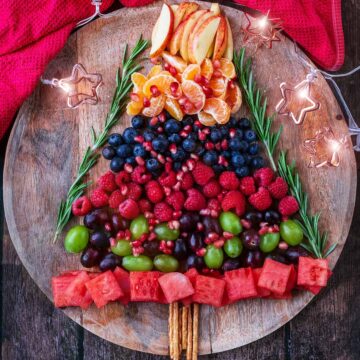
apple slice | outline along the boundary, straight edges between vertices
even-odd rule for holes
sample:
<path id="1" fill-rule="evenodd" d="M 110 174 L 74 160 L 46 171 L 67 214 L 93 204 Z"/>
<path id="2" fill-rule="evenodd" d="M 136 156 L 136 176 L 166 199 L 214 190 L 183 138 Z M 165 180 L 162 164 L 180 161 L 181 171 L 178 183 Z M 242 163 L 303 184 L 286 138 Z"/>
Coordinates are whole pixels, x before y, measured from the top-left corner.
<path id="1" fill-rule="evenodd" d="M 168 49 L 171 55 L 175 55 L 180 49 L 181 41 L 183 35 L 184 29 L 190 15 L 188 17 L 183 20 L 175 30 L 171 39 L 168 45 Z"/>
<path id="2" fill-rule="evenodd" d="M 169 53 L 165 51 L 163 51 L 162 55 L 161 55 L 164 60 L 170 65 L 174 67 L 179 73 L 183 73 L 187 66 L 187 64 L 181 57 L 172 55 Z"/>
<path id="3" fill-rule="evenodd" d="M 233 44 L 233 37 L 232 32 L 229 21 L 226 17 L 225 19 L 226 19 L 228 34 L 227 46 L 226 47 L 225 52 L 223 55 L 223 56 L 231 61 L 233 60 L 234 45 Z"/>
<path id="4" fill-rule="evenodd" d="M 219 3 L 212 3 L 211 7 L 210 8 L 210 12 L 211 10 L 214 14 L 215 15 L 220 15 L 220 11 L 221 13 Z"/>
<path id="5" fill-rule="evenodd" d="M 196 11 L 199 7 L 199 5 L 195 3 L 188 2 L 184 2 L 179 5 L 174 13 L 174 29 L 178 28 L 177 27 L 184 18 L 188 15 Z"/>
<path id="6" fill-rule="evenodd" d="M 197 64 L 201 64 L 205 58 L 214 39 L 219 26 L 221 20 L 221 16 L 212 16 L 205 21 L 197 31 L 194 37 L 194 40 L 192 46 L 192 53 L 195 59 Z"/>
<path id="7" fill-rule="evenodd" d="M 201 26 L 206 20 L 215 15 L 210 11 L 208 11 L 200 17 L 196 23 L 196 24 L 192 30 L 188 40 L 188 58 L 191 63 L 196 63 L 196 61 L 193 55 L 192 50 L 192 45 L 194 40 L 194 36 L 195 34 Z"/>
<path id="8" fill-rule="evenodd" d="M 182 57 L 185 61 L 188 61 L 188 43 L 189 37 L 199 18 L 204 14 L 210 10 L 199 10 L 191 14 L 184 28 L 184 30 L 181 41 L 180 48 L 180 53 Z"/>
<path id="9" fill-rule="evenodd" d="M 150 53 L 150 57 L 154 57 L 159 56 L 166 47 L 171 38 L 173 31 L 174 15 L 169 5 L 163 4 L 160 15 L 155 25 L 153 30 L 151 39 L 152 45 Z"/>
<path id="10" fill-rule="evenodd" d="M 220 21 L 218 29 L 216 35 L 215 40 L 215 44 L 213 54 L 213 59 L 220 59 L 223 55 L 226 49 L 227 43 L 228 34 L 227 33 L 227 25 L 226 20 L 224 16 L 220 16 Z"/>
<path id="11" fill-rule="evenodd" d="M 179 5 L 175 4 L 170 6 L 174 14 L 175 17 L 175 13 L 179 7 Z M 175 23 L 175 18 L 174 21 Z M 175 26 L 174 27 L 175 29 Z"/>

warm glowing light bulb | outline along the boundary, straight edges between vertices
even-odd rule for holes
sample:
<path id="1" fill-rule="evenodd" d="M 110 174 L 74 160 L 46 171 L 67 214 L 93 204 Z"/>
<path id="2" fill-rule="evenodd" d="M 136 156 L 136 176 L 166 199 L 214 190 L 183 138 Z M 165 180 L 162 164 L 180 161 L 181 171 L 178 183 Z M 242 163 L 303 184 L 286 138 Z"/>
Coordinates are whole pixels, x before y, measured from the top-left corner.
<path id="1" fill-rule="evenodd" d="M 71 87 L 68 83 L 62 82 L 61 81 L 60 86 L 65 92 L 69 93 L 71 91 Z"/>
<path id="2" fill-rule="evenodd" d="M 300 89 L 302 90 L 298 91 L 298 94 L 299 98 L 303 99 L 307 97 L 308 95 L 307 89 Z"/>
<path id="3" fill-rule="evenodd" d="M 265 16 L 258 21 L 259 26 L 261 29 L 265 29 L 267 27 L 268 23 L 267 16 Z"/>
<path id="4" fill-rule="evenodd" d="M 334 140 L 333 139 L 330 143 L 331 150 L 334 152 L 338 152 L 340 149 L 341 145 L 338 141 Z"/>

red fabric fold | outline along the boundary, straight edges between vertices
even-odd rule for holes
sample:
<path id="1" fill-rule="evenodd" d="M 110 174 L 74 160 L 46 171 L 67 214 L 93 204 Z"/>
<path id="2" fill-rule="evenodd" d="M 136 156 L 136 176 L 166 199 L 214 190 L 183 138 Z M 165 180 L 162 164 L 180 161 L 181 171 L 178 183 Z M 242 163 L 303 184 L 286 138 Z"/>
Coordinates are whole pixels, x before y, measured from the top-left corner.
<path id="1" fill-rule="evenodd" d="M 0 140 L 9 126 L 18 108 L 34 89 L 47 65 L 63 47 L 77 22 L 90 16 L 95 12 L 90 0 L 34 0 L 30 1 L 9 1 L 4 3 L 0 12 Z M 304 48 L 312 59 L 327 70 L 336 70 L 342 65 L 344 58 L 344 43 L 341 18 L 341 0 L 236 0 L 237 2 L 265 13 L 270 10 L 270 16 L 282 19 L 284 31 Z M 120 0 L 124 6 L 140 6 L 149 4 L 153 0 Z M 106 11 L 114 0 L 103 0 L 101 11 Z"/>

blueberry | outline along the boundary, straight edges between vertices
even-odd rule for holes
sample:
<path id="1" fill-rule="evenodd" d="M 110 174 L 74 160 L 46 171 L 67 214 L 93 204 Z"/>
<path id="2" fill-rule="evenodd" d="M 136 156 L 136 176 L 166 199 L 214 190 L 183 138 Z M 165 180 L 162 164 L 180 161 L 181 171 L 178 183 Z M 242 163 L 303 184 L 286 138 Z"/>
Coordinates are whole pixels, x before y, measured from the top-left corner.
<path id="1" fill-rule="evenodd" d="M 140 156 L 138 157 L 144 158 L 146 155 L 146 151 L 142 145 L 140 144 L 136 144 L 133 149 L 133 154 L 135 157 Z"/>
<path id="2" fill-rule="evenodd" d="M 242 129 L 247 129 L 251 127 L 251 124 L 249 119 L 247 118 L 241 118 L 239 122 L 238 123 L 238 127 Z"/>
<path id="3" fill-rule="evenodd" d="M 180 144 L 182 140 L 181 136 L 177 134 L 171 134 L 168 138 L 169 142 L 172 143 L 176 144 Z"/>
<path id="4" fill-rule="evenodd" d="M 194 121 L 192 117 L 190 116 L 185 116 L 183 120 L 182 121 L 183 126 L 192 125 L 193 125 Z"/>
<path id="5" fill-rule="evenodd" d="M 257 136 L 256 138 L 256 133 L 252 130 L 246 130 L 245 133 L 244 137 L 246 141 L 248 141 L 250 143 L 256 140 Z"/>
<path id="6" fill-rule="evenodd" d="M 149 142 L 155 139 L 156 135 L 155 132 L 149 129 L 145 129 L 143 133 L 144 140 L 148 142 Z"/>
<path id="7" fill-rule="evenodd" d="M 242 147 L 241 142 L 242 144 L 242 140 L 238 138 L 234 137 L 235 138 L 230 139 L 229 144 L 229 148 L 234 151 L 238 151 L 241 150 Z"/>
<path id="8" fill-rule="evenodd" d="M 181 170 L 182 166 L 182 163 L 180 162 L 174 162 L 173 165 L 173 169 L 174 171 L 178 171 Z"/>
<path id="9" fill-rule="evenodd" d="M 138 134 L 137 130 L 133 128 L 129 127 L 130 128 L 126 128 L 123 133 L 123 136 L 125 143 L 130 144 L 135 143 L 135 141 L 134 139 Z"/>
<path id="10" fill-rule="evenodd" d="M 182 148 L 178 148 L 176 152 L 173 154 L 171 154 L 171 155 L 175 162 L 176 161 L 181 161 L 186 160 L 184 159 L 188 156 L 187 155 L 183 149 Z"/>
<path id="11" fill-rule="evenodd" d="M 206 151 L 203 156 L 203 161 L 205 164 L 210 166 L 213 165 L 217 164 L 218 160 L 218 156 L 216 151 L 212 150 L 208 151 Z"/>
<path id="12" fill-rule="evenodd" d="M 236 129 L 235 132 L 235 137 L 240 138 L 238 139 L 243 139 L 243 135 L 244 135 L 242 130 L 240 129 Z"/>
<path id="13" fill-rule="evenodd" d="M 144 127 L 145 123 L 145 119 L 144 117 L 140 115 L 137 115 L 132 118 L 131 123 L 134 129 L 140 129 Z"/>
<path id="14" fill-rule="evenodd" d="M 225 167 L 222 165 L 217 164 L 212 167 L 214 171 L 218 174 L 219 174 L 225 171 Z"/>
<path id="15" fill-rule="evenodd" d="M 202 145 L 198 143 L 196 146 L 195 151 L 194 149 L 194 154 L 199 156 L 203 156 L 206 150 Z"/>
<path id="16" fill-rule="evenodd" d="M 190 152 L 190 153 L 194 151 L 196 147 L 196 143 L 193 139 L 188 137 L 183 141 L 182 146 L 185 151 Z"/>
<path id="17" fill-rule="evenodd" d="M 244 160 L 245 158 L 245 163 L 246 165 L 250 165 L 252 159 L 251 156 L 250 156 L 247 154 L 243 154 Z"/>
<path id="18" fill-rule="evenodd" d="M 220 130 L 216 128 L 212 129 L 210 134 L 210 138 L 213 143 L 217 143 L 217 142 L 221 141 L 222 137 L 222 134 Z"/>
<path id="19" fill-rule="evenodd" d="M 251 144 L 250 145 L 248 149 L 249 150 L 247 150 L 250 155 L 257 155 L 259 151 L 259 144 L 256 142 L 255 142 Z"/>
<path id="20" fill-rule="evenodd" d="M 174 119 L 169 119 L 165 124 L 164 129 L 166 133 L 171 134 L 177 133 L 181 130 L 181 126 L 180 122 Z"/>
<path id="21" fill-rule="evenodd" d="M 124 164 L 124 160 L 122 158 L 118 157 L 115 157 L 111 160 L 110 165 L 110 169 L 114 172 L 118 172 L 122 170 Z"/>
<path id="22" fill-rule="evenodd" d="M 115 149 L 111 146 L 107 146 L 103 148 L 102 153 L 103 157 L 108 160 L 110 160 L 114 157 L 116 153 Z"/>
<path id="23" fill-rule="evenodd" d="M 117 155 L 118 156 L 124 158 L 125 158 L 132 155 L 132 147 L 130 145 L 126 144 L 123 144 L 119 146 L 116 151 Z"/>
<path id="24" fill-rule="evenodd" d="M 235 171 L 236 175 L 240 177 L 244 177 L 249 175 L 250 174 L 249 167 L 247 166 L 241 166 L 243 167 L 236 168 Z"/>
<path id="25" fill-rule="evenodd" d="M 234 166 L 236 168 L 242 167 L 246 163 L 245 159 L 243 155 L 239 153 L 234 153 L 231 158 L 231 162 Z"/>
<path id="26" fill-rule="evenodd" d="M 222 126 L 219 128 L 222 135 L 222 138 L 227 138 L 228 134 L 228 129 L 224 126 Z"/>
<path id="27" fill-rule="evenodd" d="M 161 153 L 166 151 L 169 144 L 169 143 L 165 136 L 161 135 L 160 136 L 153 140 L 152 143 L 153 150 L 154 150 Z"/>
<path id="28" fill-rule="evenodd" d="M 146 167 L 148 171 L 152 172 L 158 170 L 161 166 L 161 165 L 157 159 L 153 158 L 146 160 Z"/>
<path id="29" fill-rule="evenodd" d="M 254 156 L 256 157 L 252 158 L 251 163 L 252 168 L 257 169 L 264 167 L 264 159 L 260 156 Z"/>
<path id="30" fill-rule="evenodd" d="M 123 139 L 121 135 L 117 133 L 113 133 L 115 134 L 111 134 L 108 139 L 108 144 L 114 147 L 118 147 L 119 145 L 123 144 Z"/>
<path id="31" fill-rule="evenodd" d="M 249 146 L 249 143 L 247 141 L 243 140 L 241 140 L 240 145 L 240 151 L 245 152 L 246 152 Z"/>
<path id="32" fill-rule="evenodd" d="M 235 117 L 230 117 L 230 119 L 228 123 L 230 127 L 235 128 L 237 127 L 238 123 L 238 119 L 234 118 Z"/>
<path id="33" fill-rule="evenodd" d="M 136 163 L 137 165 L 136 160 L 134 156 L 130 156 L 126 158 L 125 161 L 127 163 L 131 165 L 136 165 Z"/>
<path id="34" fill-rule="evenodd" d="M 186 139 L 190 139 L 196 141 L 198 140 L 198 136 L 196 132 L 193 132 L 189 133 Z"/>

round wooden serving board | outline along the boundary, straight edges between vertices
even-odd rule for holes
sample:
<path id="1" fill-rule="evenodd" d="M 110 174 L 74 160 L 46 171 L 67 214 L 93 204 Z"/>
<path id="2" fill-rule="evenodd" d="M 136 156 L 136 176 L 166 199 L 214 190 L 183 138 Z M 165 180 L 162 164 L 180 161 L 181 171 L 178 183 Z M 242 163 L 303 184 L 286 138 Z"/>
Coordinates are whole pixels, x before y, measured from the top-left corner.
<path id="1" fill-rule="evenodd" d="M 98 19 L 73 34 L 62 51 L 46 70 L 45 78 L 60 78 L 69 76 L 75 63 L 82 63 L 89 72 L 98 72 L 102 74 L 104 83 L 100 90 L 101 102 L 96 106 L 84 105 L 74 110 L 67 108 L 65 95 L 61 90 L 39 84 L 33 94 L 21 108 L 9 141 L 4 172 L 4 191 L 5 213 L 11 237 L 21 260 L 33 279 L 48 297 L 52 299 L 50 281 L 52 276 L 80 267 L 79 256 L 65 254 L 62 235 L 54 245 L 53 241 L 57 210 L 60 200 L 64 198 L 73 179 L 85 148 L 90 142 L 90 127 L 101 130 L 115 86 L 115 74 L 126 43 L 132 46 L 141 34 L 149 38 L 161 5 L 159 1 L 155 5 L 134 9 L 122 9 L 105 18 Z M 341 163 L 339 168 L 308 169 L 308 158 L 302 145 L 305 139 L 313 136 L 316 130 L 325 126 L 331 126 L 336 135 L 346 134 L 347 129 L 344 121 L 335 120 L 341 111 L 326 81 L 320 76 L 313 85 L 313 96 L 321 102 L 321 109 L 308 114 L 302 126 L 296 126 L 288 117 L 278 116 L 275 121 L 275 126 L 284 125 L 280 146 L 288 151 L 290 159 L 295 159 L 305 188 L 309 194 L 312 211 L 322 211 L 320 228 L 328 230 L 331 243 L 338 242 L 338 247 L 329 259 L 332 269 L 341 252 L 347 237 L 353 213 L 357 180 L 354 155 L 350 145 L 341 152 Z M 201 305 L 199 354 L 215 353 L 238 347 L 258 339 L 274 331 L 292 318 L 312 300 L 312 295 L 302 291 L 289 301 L 261 300 L 249 300 L 219 309 Z M 137 303 L 126 307 L 114 302 L 99 311 L 94 305 L 85 311 L 70 308 L 64 310 L 67 315 L 90 331 L 112 342 L 132 349 L 159 354 L 168 354 L 167 320 L 168 316 L 168 305 Z M 308 70 L 304 67 L 290 40 L 282 36 L 281 41 L 274 44 L 272 49 L 259 49 L 254 55 L 254 70 L 257 83 L 265 92 L 269 101 L 268 111 L 273 114 L 275 105 L 280 99 L 280 83 L 284 81 L 294 85 L 303 80 Z M 236 50 L 242 46 L 241 22 L 245 20 L 243 12 L 223 6 L 232 26 Z M 108 163 L 102 158 L 91 174 L 91 178 L 95 179 L 108 168 Z M 123 115 L 116 130 L 121 130 L 129 125 L 129 117 Z M 202 3 L 202 7 L 210 7 L 209 3 Z"/>

